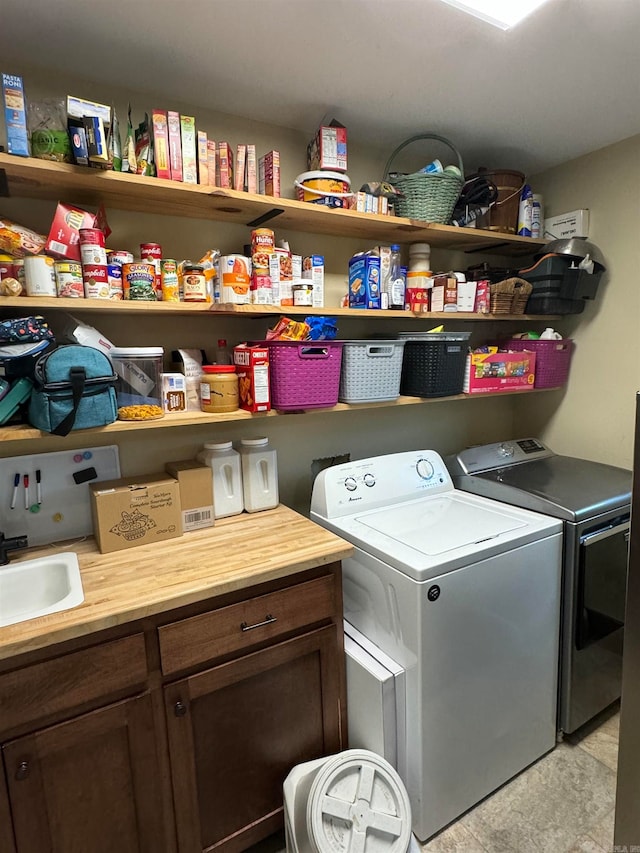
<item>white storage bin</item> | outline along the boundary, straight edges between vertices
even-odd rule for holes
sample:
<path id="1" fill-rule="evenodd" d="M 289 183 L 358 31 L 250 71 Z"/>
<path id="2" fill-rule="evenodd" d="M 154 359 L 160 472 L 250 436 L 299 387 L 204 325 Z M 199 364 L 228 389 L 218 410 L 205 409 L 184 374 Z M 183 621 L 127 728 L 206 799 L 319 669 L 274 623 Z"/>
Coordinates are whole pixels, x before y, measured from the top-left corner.
<path id="1" fill-rule="evenodd" d="M 399 396 L 403 357 L 404 341 L 396 340 L 354 340 L 343 342 L 343 351 L 339 395 L 339 400 L 346 403 L 357 403 L 394 400 Z"/>

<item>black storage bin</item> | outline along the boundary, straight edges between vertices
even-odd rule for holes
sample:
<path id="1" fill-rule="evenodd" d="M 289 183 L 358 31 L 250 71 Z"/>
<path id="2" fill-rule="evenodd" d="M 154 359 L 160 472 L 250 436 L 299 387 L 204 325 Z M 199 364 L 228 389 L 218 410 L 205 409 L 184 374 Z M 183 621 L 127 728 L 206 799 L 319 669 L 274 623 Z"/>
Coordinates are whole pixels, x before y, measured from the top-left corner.
<path id="1" fill-rule="evenodd" d="M 421 397 L 438 397 L 456 395 L 462 393 L 470 332 L 450 333 L 399 333 L 398 337 L 405 342 L 403 357 L 400 391 L 401 395 Z"/>
<path id="2" fill-rule="evenodd" d="M 595 299 L 599 283 L 603 270 L 599 265 L 595 265 L 593 274 L 578 268 L 578 261 L 572 258 L 556 255 L 544 256 L 534 267 L 527 270 L 520 271 L 519 276 L 533 285 L 532 299 L 538 296 L 543 292 L 549 293 L 554 291 L 560 299 Z"/>
<path id="3" fill-rule="evenodd" d="M 527 314 L 533 314 L 544 315 L 546 314 L 555 315 L 578 314 L 583 312 L 586 303 L 585 299 L 567 299 L 559 298 L 555 292 L 549 293 L 538 293 L 529 297 L 525 310 Z"/>

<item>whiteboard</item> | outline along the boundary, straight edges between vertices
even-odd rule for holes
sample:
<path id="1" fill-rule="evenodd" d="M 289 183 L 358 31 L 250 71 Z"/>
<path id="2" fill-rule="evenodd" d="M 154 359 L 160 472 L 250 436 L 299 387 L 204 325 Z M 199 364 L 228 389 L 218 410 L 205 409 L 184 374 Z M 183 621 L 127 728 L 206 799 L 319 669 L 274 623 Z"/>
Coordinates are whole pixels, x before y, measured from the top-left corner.
<path id="1" fill-rule="evenodd" d="M 92 535 L 93 529 L 89 491 L 89 483 L 107 480 L 120 477 L 119 451 L 117 445 L 73 449 L 57 452 L 0 458 L 0 530 L 7 537 L 27 535 L 29 546 L 47 544 Z M 40 503 L 38 499 L 37 475 L 40 471 Z M 14 501 L 14 484 L 16 475 L 19 479 Z M 24 475 L 28 476 L 28 488 L 24 486 Z"/>

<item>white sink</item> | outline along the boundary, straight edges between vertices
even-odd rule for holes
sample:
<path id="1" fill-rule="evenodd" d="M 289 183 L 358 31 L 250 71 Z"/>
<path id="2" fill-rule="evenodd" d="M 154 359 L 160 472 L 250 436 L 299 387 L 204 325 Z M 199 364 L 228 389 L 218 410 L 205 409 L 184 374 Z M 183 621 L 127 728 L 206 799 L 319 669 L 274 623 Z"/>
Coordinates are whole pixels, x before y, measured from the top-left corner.
<path id="1" fill-rule="evenodd" d="M 49 614 L 66 610 L 81 604 L 84 598 L 77 556 L 74 552 L 65 552 L 41 558 L 13 563 L 5 567 L 0 566 L 0 628 Z"/>

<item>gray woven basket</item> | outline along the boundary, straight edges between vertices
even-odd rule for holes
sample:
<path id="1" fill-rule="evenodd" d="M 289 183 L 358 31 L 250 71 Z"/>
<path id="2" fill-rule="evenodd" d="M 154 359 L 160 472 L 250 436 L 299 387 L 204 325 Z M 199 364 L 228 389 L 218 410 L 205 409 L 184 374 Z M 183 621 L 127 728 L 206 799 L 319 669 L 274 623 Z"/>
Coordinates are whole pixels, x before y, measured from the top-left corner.
<path id="1" fill-rule="evenodd" d="M 404 195 L 394 203 L 399 216 L 433 223 L 448 224 L 464 183 L 464 168 L 460 153 L 448 139 L 434 134 L 420 134 L 410 138 L 397 147 L 388 159 L 384 172 L 384 178 Z M 438 140 L 449 147 L 455 155 L 460 173 L 460 177 L 446 173 L 434 174 L 418 172 L 390 177 L 390 167 L 397 154 L 407 146 L 417 140 Z"/>

